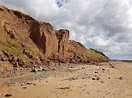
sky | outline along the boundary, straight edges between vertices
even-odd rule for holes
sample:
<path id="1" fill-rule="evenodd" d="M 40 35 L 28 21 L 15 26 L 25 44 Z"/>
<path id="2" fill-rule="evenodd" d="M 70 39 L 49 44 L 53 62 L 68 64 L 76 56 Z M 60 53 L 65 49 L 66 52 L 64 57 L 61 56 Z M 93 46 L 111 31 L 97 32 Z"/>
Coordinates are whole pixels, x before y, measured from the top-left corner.
<path id="1" fill-rule="evenodd" d="M 70 32 L 70 38 L 71 40 L 75 40 L 80 42 L 88 48 L 92 48 L 101 51 L 110 58 L 113 59 L 117 59 L 122 60 L 126 59 L 127 60 L 132 60 L 132 0 L 0 0 L 0 4 L 15 9 L 22 11 L 30 15 L 37 20 L 51 23 L 56 29 L 68 29 Z"/>

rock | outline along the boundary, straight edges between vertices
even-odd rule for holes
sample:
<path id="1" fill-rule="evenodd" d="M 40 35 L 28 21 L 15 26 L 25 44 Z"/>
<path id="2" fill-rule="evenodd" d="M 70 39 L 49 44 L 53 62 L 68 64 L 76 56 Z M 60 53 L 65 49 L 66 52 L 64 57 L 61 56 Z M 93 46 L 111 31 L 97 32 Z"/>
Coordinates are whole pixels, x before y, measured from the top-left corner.
<path id="1" fill-rule="evenodd" d="M 118 78 L 121 80 L 123 80 L 125 78 L 122 76 Z"/>
<path id="2" fill-rule="evenodd" d="M 82 69 L 85 69 L 85 67 L 82 67 Z"/>
<path id="3" fill-rule="evenodd" d="M 38 72 L 37 68 L 34 68 L 30 71 L 33 72 Z"/>
<path id="4" fill-rule="evenodd" d="M 98 71 L 96 71 L 93 73 L 98 73 Z"/>
<path id="5" fill-rule="evenodd" d="M 8 32 L 7 30 L 7 34 L 8 34 L 10 38 L 15 39 L 16 38 L 14 32 L 9 30 Z"/>
<path id="6" fill-rule="evenodd" d="M 96 78 L 92 78 L 92 80 L 96 80 Z"/>
<path id="7" fill-rule="evenodd" d="M 116 67 L 112 65 L 111 68 L 115 68 Z"/>
<path id="8" fill-rule="evenodd" d="M 23 52 L 27 57 L 32 58 L 33 58 L 33 57 L 28 50 L 24 49 Z"/>
<path id="9" fill-rule="evenodd" d="M 5 97 L 11 97 L 13 95 L 11 93 L 7 93 L 6 95 L 5 93 Z"/>
<path id="10" fill-rule="evenodd" d="M 36 85 L 36 83 L 32 84 L 35 85 Z"/>
<path id="11" fill-rule="evenodd" d="M 100 80 L 100 77 L 93 77 L 92 80 Z"/>
<path id="12" fill-rule="evenodd" d="M 48 71 L 50 69 L 47 67 L 42 67 L 42 71 Z"/>
<path id="13" fill-rule="evenodd" d="M 44 71 L 48 71 L 48 68 L 40 66 L 41 67 L 37 68 L 33 67 L 31 71 L 31 72 L 35 72 Z"/>
<path id="14" fill-rule="evenodd" d="M 69 85 L 68 87 L 61 87 L 56 89 L 64 89 L 62 90 L 70 89 Z"/>
<path id="15" fill-rule="evenodd" d="M 75 77 L 70 78 L 64 79 L 67 80 L 72 81 L 73 80 L 77 80 L 79 78 Z"/>
<path id="16" fill-rule="evenodd" d="M 31 82 L 27 82 L 26 84 L 30 85 L 34 83 Z"/>
<path id="17" fill-rule="evenodd" d="M 7 57 L 2 53 L 0 55 L 0 60 L 3 61 L 7 61 Z"/>
<path id="18" fill-rule="evenodd" d="M 103 71 L 106 71 L 104 70 L 106 69 L 102 68 Z"/>
<path id="19" fill-rule="evenodd" d="M 28 87 L 24 86 L 23 89 L 26 89 Z"/>
<path id="20" fill-rule="evenodd" d="M 115 68 L 115 66 L 111 63 L 109 63 L 109 64 L 111 68 Z"/>
<path id="21" fill-rule="evenodd" d="M 97 77 L 96 80 L 100 80 L 100 77 Z"/>

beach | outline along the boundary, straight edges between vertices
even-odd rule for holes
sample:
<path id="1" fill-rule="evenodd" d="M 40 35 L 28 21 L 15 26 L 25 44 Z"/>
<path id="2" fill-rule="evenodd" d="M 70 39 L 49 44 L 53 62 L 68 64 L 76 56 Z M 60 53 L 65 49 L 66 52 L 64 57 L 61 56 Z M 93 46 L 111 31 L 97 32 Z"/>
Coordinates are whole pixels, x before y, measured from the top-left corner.
<path id="1" fill-rule="evenodd" d="M 27 71 L 27 74 L 23 74 L 22 77 L 27 77 L 28 73 L 28 77 L 30 77 L 34 76 L 35 77 L 39 76 L 39 78 L 25 80 L 25 82 L 18 81 L 8 85 L 1 86 L 0 91 L 0 98 L 4 98 L 7 93 L 13 94 L 9 97 L 12 98 L 132 98 L 132 63 L 130 62 L 113 61 L 111 62 L 102 63 L 90 64 L 57 64 L 50 67 L 55 70 L 49 70 L 42 72 L 32 73 Z M 20 76 L 16 76 L 19 77 L 18 79 L 20 81 Z M 6 82 L 10 80 L 6 79 L 5 78 Z M 12 79 L 13 82 L 16 78 L 15 77 L 14 80 Z"/>

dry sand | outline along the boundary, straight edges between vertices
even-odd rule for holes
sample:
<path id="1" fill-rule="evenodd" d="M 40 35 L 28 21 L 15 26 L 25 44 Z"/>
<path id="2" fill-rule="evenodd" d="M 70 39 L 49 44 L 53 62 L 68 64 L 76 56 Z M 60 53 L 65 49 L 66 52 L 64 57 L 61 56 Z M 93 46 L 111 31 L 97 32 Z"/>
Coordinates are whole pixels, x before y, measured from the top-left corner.
<path id="1" fill-rule="evenodd" d="M 93 65 L 79 65 L 68 67 L 60 68 L 60 70 L 52 72 L 52 76 L 51 74 L 50 77 L 41 79 L 34 81 L 31 82 L 31 84 L 23 85 L 17 84 L 13 86 L 8 87 L 10 86 L 1 87 L 0 90 L 0 98 L 5 98 L 3 97 L 6 93 L 10 93 L 13 95 L 9 98 L 132 98 L 132 63 L 122 62 L 112 62 L 112 66 L 108 63 L 96 64 L 99 66 Z M 63 67 L 63 65 L 59 65 L 61 66 Z M 114 66 L 114 68 L 111 67 Z"/>

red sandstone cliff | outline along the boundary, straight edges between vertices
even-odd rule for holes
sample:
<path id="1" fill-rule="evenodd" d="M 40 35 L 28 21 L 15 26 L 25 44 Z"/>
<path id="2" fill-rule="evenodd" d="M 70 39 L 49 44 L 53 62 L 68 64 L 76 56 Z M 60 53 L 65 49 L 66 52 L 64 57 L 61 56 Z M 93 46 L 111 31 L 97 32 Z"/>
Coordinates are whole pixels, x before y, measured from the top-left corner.
<path id="1" fill-rule="evenodd" d="M 9 63 L 14 66 L 31 66 L 35 64 L 39 64 L 40 65 L 48 63 L 50 61 L 70 62 L 75 63 L 81 63 L 79 62 L 86 63 L 92 61 L 100 62 L 101 61 L 107 61 L 109 60 L 106 56 L 96 52 L 96 51 L 90 49 L 86 49 L 83 45 L 77 42 L 69 40 L 69 31 L 63 29 L 59 30 L 55 30 L 50 23 L 40 22 L 34 19 L 28 15 L 22 13 L 18 11 L 9 9 L 3 6 L 0 6 L 0 60 L 3 62 L 1 63 L 5 62 Z"/>

